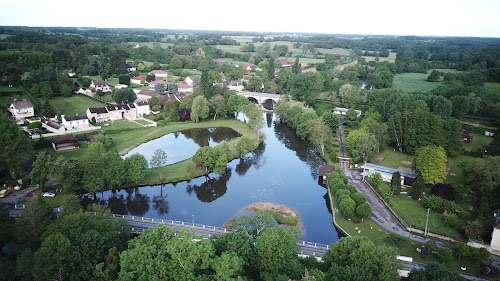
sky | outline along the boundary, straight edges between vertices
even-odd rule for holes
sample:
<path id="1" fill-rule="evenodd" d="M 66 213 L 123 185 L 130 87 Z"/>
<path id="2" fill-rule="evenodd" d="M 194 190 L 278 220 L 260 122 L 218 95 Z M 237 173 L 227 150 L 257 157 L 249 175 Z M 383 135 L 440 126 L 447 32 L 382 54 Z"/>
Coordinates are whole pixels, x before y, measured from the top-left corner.
<path id="1" fill-rule="evenodd" d="M 259 0 L 248 1 L 226 0 L 204 0 L 174 1 L 170 0 L 150 1 L 124 0 L 120 1 L 94 0 L 79 1 L 57 0 L 0 0 L 0 26 L 57 26 L 119 28 L 153 28 L 168 29 L 279 32 L 354 34 L 417 35 L 493 37 L 500 37 L 500 0 L 342 0 L 309 0 L 305 1 Z"/>

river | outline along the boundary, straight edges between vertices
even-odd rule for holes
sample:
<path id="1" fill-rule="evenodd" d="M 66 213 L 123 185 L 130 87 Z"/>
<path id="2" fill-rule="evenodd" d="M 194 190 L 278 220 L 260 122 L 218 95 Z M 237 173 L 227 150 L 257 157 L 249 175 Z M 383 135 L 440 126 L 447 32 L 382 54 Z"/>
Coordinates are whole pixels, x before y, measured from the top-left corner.
<path id="1" fill-rule="evenodd" d="M 332 217 L 328 207 L 326 189 L 318 184 L 318 170 L 325 162 L 309 143 L 298 138 L 293 130 L 280 122 L 273 113 L 264 113 L 264 126 L 262 131 L 265 135 L 265 140 L 257 149 L 240 158 L 230 162 L 225 173 L 219 177 L 212 174 L 187 181 L 171 184 L 130 188 L 103 192 L 96 195 L 98 201 L 109 205 L 113 213 L 184 221 L 216 226 L 220 226 L 233 217 L 246 214 L 245 207 L 256 202 L 269 202 L 287 206 L 296 210 L 302 222 L 303 240 L 327 244 L 331 244 L 338 240 L 337 232 L 332 222 Z M 88 204 L 91 200 L 88 196 L 84 201 Z"/>

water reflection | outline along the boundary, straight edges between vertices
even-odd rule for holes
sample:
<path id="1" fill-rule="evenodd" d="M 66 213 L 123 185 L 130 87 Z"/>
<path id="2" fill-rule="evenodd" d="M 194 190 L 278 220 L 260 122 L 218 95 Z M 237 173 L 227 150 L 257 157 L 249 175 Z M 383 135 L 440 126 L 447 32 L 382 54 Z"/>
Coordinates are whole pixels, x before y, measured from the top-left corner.
<path id="1" fill-rule="evenodd" d="M 265 165 L 265 158 L 262 157 L 265 151 L 266 146 L 265 142 L 263 142 L 253 151 L 244 156 L 239 159 L 239 163 L 236 166 L 235 170 L 237 174 L 241 176 L 246 174 L 246 172 L 252 167 L 256 167 L 254 168 L 258 170 L 260 167 Z"/>
<path id="2" fill-rule="evenodd" d="M 227 190 L 227 181 L 231 178 L 232 172 L 231 168 L 227 168 L 223 174 L 217 178 L 210 178 L 209 176 L 205 177 L 205 181 L 200 184 L 188 184 L 186 188 L 187 193 L 190 194 L 194 191 L 198 199 L 202 202 L 208 203 L 214 201 L 225 194 Z"/>
<path id="3" fill-rule="evenodd" d="M 157 212 L 158 216 L 162 216 L 168 214 L 169 210 L 169 205 L 167 200 L 166 199 L 166 194 L 165 197 L 161 195 L 160 196 L 156 195 L 157 196 L 153 196 L 153 210 L 154 208 Z"/>
<path id="4" fill-rule="evenodd" d="M 149 162 L 153 155 L 155 150 L 160 149 L 164 150 L 168 156 L 168 164 L 172 164 L 192 157 L 200 147 L 209 146 L 214 146 L 230 140 L 241 135 L 237 132 L 229 128 L 202 128 L 198 129 L 192 129 L 173 133 L 165 135 L 157 139 L 144 143 L 133 149 L 122 158 L 126 158 L 135 153 L 143 154 Z"/>

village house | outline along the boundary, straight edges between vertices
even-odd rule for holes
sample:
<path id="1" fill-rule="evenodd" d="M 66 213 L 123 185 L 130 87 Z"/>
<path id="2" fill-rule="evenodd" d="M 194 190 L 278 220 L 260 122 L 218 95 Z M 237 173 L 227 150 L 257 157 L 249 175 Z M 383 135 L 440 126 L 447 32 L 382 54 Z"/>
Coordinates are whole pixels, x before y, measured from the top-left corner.
<path id="1" fill-rule="evenodd" d="M 125 119 L 135 119 L 136 117 L 136 110 L 134 105 L 131 109 L 127 104 L 115 104 L 117 105 L 113 105 L 105 106 L 108 112 L 109 118 L 111 121 Z"/>
<path id="2" fill-rule="evenodd" d="M 243 90 L 244 88 L 244 86 L 237 82 L 232 82 L 227 85 L 227 86 L 229 90 L 238 91 L 238 92 Z"/>
<path id="3" fill-rule="evenodd" d="M 62 118 L 62 123 L 64 127 L 68 130 L 76 130 L 84 128 L 88 128 L 90 125 L 89 121 L 86 115 L 82 115 L 68 116 L 63 115 Z"/>
<path id="4" fill-rule="evenodd" d="M 70 150 L 74 149 L 79 148 L 78 140 L 76 137 L 72 136 L 61 136 L 63 137 L 58 137 L 53 139 L 52 142 L 52 147 L 53 147 L 55 151 L 59 151 Z"/>
<path id="5" fill-rule="evenodd" d="M 146 83 L 146 80 L 147 78 L 143 76 L 137 76 L 133 78 L 132 77 L 130 82 L 134 84 L 142 85 Z M 142 82 L 143 81 L 145 82 Z"/>
<path id="6" fill-rule="evenodd" d="M 128 87 L 128 85 L 122 84 L 117 84 L 113 87 L 115 87 L 115 89 L 123 89 Z"/>
<path id="7" fill-rule="evenodd" d="M 69 69 L 65 69 L 63 72 L 64 75 L 64 73 L 68 74 L 69 77 L 73 77 L 77 75 L 76 74 L 73 70 Z"/>
<path id="8" fill-rule="evenodd" d="M 150 115 L 151 113 L 150 107 L 147 101 L 137 101 L 133 104 L 135 104 L 136 110 L 136 116 L 141 117 L 145 116 L 146 115 Z"/>
<path id="9" fill-rule="evenodd" d="M 191 76 L 189 76 L 185 78 L 184 82 L 189 85 L 192 86 L 194 81 L 194 77 L 196 76 L 193 75 Z"/>
<path id="10" fill-rule="evenodd" d="M 148 102 L 144 100 L 139 102 L 139 100 L 133 103 L 125 104 L 110 105 L 104 107 L 92 108 L 88 108 L 86 113 L 88 119 L 99 123 L 104 122 L 125 119 L 130 120 L 134 120 L 138 118 L 142 117 L 151 113 L 150 108 Z"/>
<path id="11" fill-rule="evenodd" d="M 97 92 L 97 90 L 101 90 L 103 92 L 110 92 L 110 88 L 108 82 L 106 81 L 96 81 L 92 80 L 92 82 L 89 88 L 87 88 L 87 91 L 90 87 L 90 89 L 94 88 Z"/>
<path id="12" fill-rule="evenodd" d="M 163 80 L 167 80 L 168 74 L 166 71 L 160 70 L 153 70 L 148 73 L 150 75 L 155 75 L 155 77 L 156 79 L 161 78 L 163 78 Z"/>
<path id="13" fill-rule="evenodd" d="M 64 134 L 65 132 L 65 127 L 58 123 L 49 119 L 44 119 L 41 126 L 45 128 L 52 133 Z"/>
<path id="14" fill-rule="evenodd" d="M 496 134 L 493 132 L 489 131 L 485 131 L 484 134 L 486 136 L 493 136 Z"/>
<path id="15" fill-rule="evenodd" d="M 169 82 L 160 80 L 155 80 L 148 83 L 148 85 L 152 87 L 153 87 L 157 84 L 164 84 L 166 86 L 166 90 L 167 89 Z"/>
<path id="16" fill-rule="evenodd" d="M 88 119 L 98 123 L 107 121 L 108 119 L 109 121 L 109 115 L 107 109 L 104 107 L 99 107 L 97 108 L 88 108 L 86 113 Z"/>
<path id="17" fill-rule="evenodd" d="M 253 76 L 248 75 L 244 75 L 241 79 L 241 83 L 245 82 L 246 83 L 248 84 L 250 80 L 252 77 Z"/>
<path id="18" fill-rule="evenodd" d="M 178 87 L 178 92 L 181 93 L 191 93 L 193 92 L 193 88 L 192 85 L 181 83 L 177 83 Z"/>
<path id="19" fill-rule="evenodd" d="M 246 69 L 248 71 L 262 71 L 262 69 L 257 66 L 253 64 L 249 64 Z"/>
<path id="20" fill-rule="evenodd" d="M 160 94 L 152 90 L 144 89 L 137 93 L 137 98 L 136 103 L 140 101 L 148 101 L 152 96 L 156 96 L 160 101 L 162 103 L 171 100 L 183 101 L 181 100 L 187 95 L 184 93 L 180 93 L 170 94 L 168 93 L 164 94 Z M 139 114 L 140 110 L 138 110 Z M 148 111 L 149 113 L 149 108 Z"/>
<path id="21" fill-rule="evenodd" d="M 9 108 L 9 110 L 13 115 L 15 117 L 16 121 L 20 120 L 24 118 L 33 117 L 34 115 L 34 109 L 33 104 L 29 101 L 23 100 L 21 101 L 17 101 L 11 104 Z"/>
<path id="22" fill-rule="evenodd" d="M 335 114 L 342 115 L 346 115 L 348 110 L 350 109 L 336 107 L 333 109 L 333 113 Z M 361 116 L 362 111 L 358 110 L 355 110 L 356 114 L 358 118 Z"/>
<path id="23" fill-rule="evenodd" d="M 136 66 L 132 63 L 127 63 L 126 66 L 127 71 L 129 72 L 133 72 L 137 70 Z"/>
<path id="24" fill-rule="evenodd" d="M 136 92 L 137 100 L 142 100 L 146 101 L 150 99 L 153 95 L 155 95 L 159 96 L 160 95 L 153 90 L 145 89 L 142 90 L 140 90 L 137 94 Z"/>
<path id="25" fill-rule="evenodd" d="M 383 181 L 387 182 L 391 182 L 393 173 L 397 171 L 401 174 L 401 184 L 404 186 L 412 186 L 417 177 L 417 174 L 413 172 L 391 168 L 370 163 L 365 163 L 360 167 L 364 170 L 361 174 L 365 179 L 373 174 L 378 173 L 382 176 Z"/>
<path id="26" fill-rule="evenodd" d="M 290 67 L 294 65 L 294 62 L 291 62 L 285 59 L 286 60 L 280 59 L 279 59 L 275 60 L 276 65 L 277 64 L 282 66 L 280 67 Z"/>

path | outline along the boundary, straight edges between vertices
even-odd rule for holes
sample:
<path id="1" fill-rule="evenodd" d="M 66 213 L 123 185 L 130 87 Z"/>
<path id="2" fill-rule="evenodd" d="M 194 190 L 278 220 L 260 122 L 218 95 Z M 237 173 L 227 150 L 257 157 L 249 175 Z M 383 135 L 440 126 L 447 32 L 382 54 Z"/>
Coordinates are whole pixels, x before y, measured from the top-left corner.
<path id="1" fill-rule="evenodd" d="M 475 127 L 479 127 L 493 130 L 498 130 L 499 128 L 497 127 L 485 125 L 477 123 L 465 121 L 460 121 L 460 123 L 468 125 Z"/>

